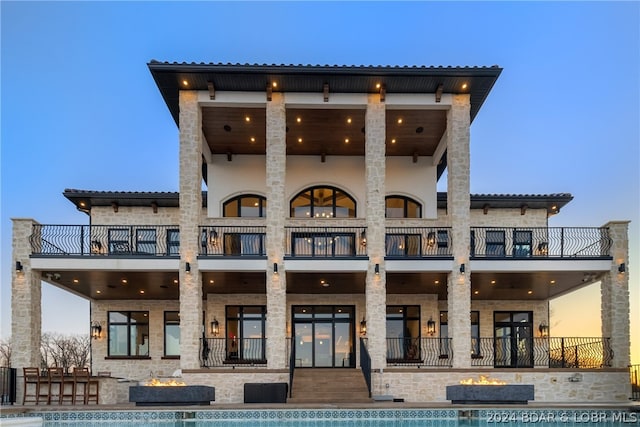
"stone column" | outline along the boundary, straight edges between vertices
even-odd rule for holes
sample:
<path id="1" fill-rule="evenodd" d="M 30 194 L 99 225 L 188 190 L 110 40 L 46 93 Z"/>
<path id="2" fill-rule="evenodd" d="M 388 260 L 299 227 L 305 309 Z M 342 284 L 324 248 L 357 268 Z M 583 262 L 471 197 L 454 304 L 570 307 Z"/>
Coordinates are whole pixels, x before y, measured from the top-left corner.
<path id="1" fill-rule="evenodd" d="M 630 363 L 630 337 L 629 290 L 628 221 L 612 221 L 603 226 L 609 228 L 609 233 L 612 243 L 610 253 L 613 258 L 610 269 L 601 280 L 601 304 L 602 338 L 610 338 L 610 346 L 613 354 L 612 367 L 617 368 L 627 368 Z M 625 265 L 624 272 L 619 271 L 621 263 Z"/>
<path id="2" fill-rule="evenodd" d="M 453 268 L 448 277 L 448 325 L 449 337 L 452 338 L 453 368 L 467 368 L 471 366 L 470 356 L 471 352 L 470 299 L 471 274 L 469 262 L 470 246 L 470 110 L 469 95 L 454 95 L 451 109 L 447 112 L 447 214 L 450 219 L 452 230 L 451 243 L 453 258 Z M 461 273 L 461 265 L 465 265 L 465 271 Z"/>
<path id="3" fill-rule="evenodd" d="M 266 350 L 267 364 L 268 369 L 284 369 L 286 365 L 286 281 L 285 266 L 283 261 L 284 255 L 286 206 L 285 193 L 286 158 L 286 113 L 284 97 L 281 93 L 273 93 L 271 101 L 267 103 L 266 112 L 266 183 L 267 199 L 266 232 L 267 265 L 266 278 L 267 308 L 266 330 L 267 344 Z M 278 273 L 274 272 L 274 264 L 278 264 Z"/>
<path id="4" fill-rule="evenodd" d="M 29 256 L 31 252 L 30 239 L 35 221 L 31 219 L 19 218 L 13 218 L 12 261 L 11 265 L 12 295 L 11 303 L 12 315 L 11 331 L 12 347 L 12 357 L 11 366 L 18 369 L 18 376 L 22 377 L 22 367 L 39 367 L 41 360 L 40 350 L 41 336 L 41 273 L 32 270 Z M 16 262 L 20 262 L 23 268 L 22 272 L 16 271 Z M 20 387 L 23 382 L 19 381 Z"/>
<path id="5" fill-rule="evenodd" d="M 180 260 L 179 269 L 180 291 L 180 342 L 181 350 L 180 365 L 182 369 L 196 369 L 200 367 L 199 355 L 200 351 L 200 340 L 203 336 L 203 321 L 202 282 L 197 260 L 199 236 L 199 228 L 202 209 L 201 173 L 202 154 L 201 111 L 197 101 L 197 91 L 180 91 L 179 105 L 180 109 L 179 122 L 180 131 L 179 135 L 180 187 L 179 199 L 180 209 Z M 190 272 L 186 272 L 186 263 L 190 264 Z"/>
<path id="6" fill-rule="evenodd" d="M 384 369 L 386 365 L 386 278 L 384 265 L 385 246 L 385 104 L 381 103 L 378 95 L 369 95 L 365 119 L 365 158 L 366 192 L 367 253 L 370 260 L 366 277 L 366 311 L 368 350 L 371 357 L 372 369 Z M 379 274 L 375 273 L 375 264 L 379 264 Z"/>

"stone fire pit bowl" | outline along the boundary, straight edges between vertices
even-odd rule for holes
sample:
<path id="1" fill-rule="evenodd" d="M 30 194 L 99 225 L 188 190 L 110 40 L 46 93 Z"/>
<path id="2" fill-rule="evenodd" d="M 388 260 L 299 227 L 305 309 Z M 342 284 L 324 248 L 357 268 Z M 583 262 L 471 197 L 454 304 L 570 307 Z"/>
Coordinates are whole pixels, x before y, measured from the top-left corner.
<path id="1" fill-rule="evenodd" d="M 174 386 L 140 386 L 130 386 L 129 391 L 129 402 L 135 402 L 136 406 L 169 406 L 198 405 L 209 405 L 211 401 L 215 400 L 215 387 L 196 385 Z"/>
<path id="2" fill-rule="evenodd" d="M 527 404 L 529 400 L 534 400 L 534 385 L 513 384 L 497 385 L 461 385 L 454 385 L 446 386 L 446 399 L 451 400 L 453 404 Z"/>

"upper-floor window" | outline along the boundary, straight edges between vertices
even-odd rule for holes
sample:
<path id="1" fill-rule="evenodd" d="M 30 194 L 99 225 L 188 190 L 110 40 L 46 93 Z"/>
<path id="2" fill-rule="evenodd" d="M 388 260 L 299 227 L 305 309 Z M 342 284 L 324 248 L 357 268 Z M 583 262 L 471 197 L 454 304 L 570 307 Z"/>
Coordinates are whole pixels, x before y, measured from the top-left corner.
<path id="1" fill-rule="evenodd" d="M 297 218 L 356 218 L 356 202 L 349 194 L 337 188 L 328 186 L 316 186 L 304 190 L 296 195 L 292 200 L 290 204 L 290 216 Z"/>
<path id="2" fill-rule="evenodd" d="M 139 357 L 147 357 L 149 354 L 149 324 L 147 311 L 112 311 L 108 313 L 108 319 L 109 323 L 108 327 L 109 333 L 108 356 Z"/>
<path id="3" fill-rule="evenodd" d="M 223 206 L 223 217 L 266 217 L 266 210 L 267 202 L 265 197 L 257 195 L 248 194 L 237 196 L 225 202 Z"/>
<path id="4" fill-rule="evenodd" d="M 387 196 L 385 199 L 385 216 L 388 218 L 421 218 L 422 216 L 421 211 L 422 207 L 420 203 L 413 199 L 403 196 Z"/>

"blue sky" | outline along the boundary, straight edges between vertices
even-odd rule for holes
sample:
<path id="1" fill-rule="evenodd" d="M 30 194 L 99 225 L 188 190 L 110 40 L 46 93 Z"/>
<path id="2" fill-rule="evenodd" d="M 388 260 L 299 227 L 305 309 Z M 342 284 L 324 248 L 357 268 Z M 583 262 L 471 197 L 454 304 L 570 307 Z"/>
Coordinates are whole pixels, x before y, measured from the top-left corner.
<path id="1" fill-rule="evenodd" d="M 640 225 L 640 3 L 636 2 L 136 2 L 0 2 L 1 23 L 1 309 L 2 337 L 10 334 L 11 217 L 31 217 L 43 223 L 85 224 L 89 220 L 60 195 L 65 188 L 134 191 L 178 191 L 177 130 L 146 66 L 152 58 L 164 61 L 296 64 L 501 66 L 505 68 L 471 128 L 471 188 L 473 193 L 572 193 L 575 199 L 550 221 L 551 226 L 601 226 L 609 220 L 630 220 L 632 336 L 640 337 Z M 43 330 L 88 333 L 88 304 L 45 285 L 43 292 Z M 567 312 L 557 324 L 576 327 L 576 316 L 599 317 L 597 289 L 581 293 L 581 307 L 595 307 L 580 313 Z M 640 350 L 634 349 L 635 363 L 640 363 Z"/>

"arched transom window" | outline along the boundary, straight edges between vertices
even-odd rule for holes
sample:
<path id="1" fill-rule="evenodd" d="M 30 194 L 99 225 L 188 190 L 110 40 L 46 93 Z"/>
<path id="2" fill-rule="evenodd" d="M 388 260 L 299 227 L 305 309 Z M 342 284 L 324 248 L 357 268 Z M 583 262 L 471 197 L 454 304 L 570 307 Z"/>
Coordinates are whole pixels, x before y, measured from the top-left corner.
<path id="1" fill-rule="evenodd" d="M 304 190 L 296 195 L 292 200 L 290 204 L 290 216 L 297 218 L 352 218 L 356 217 L 356 202 L 349 194 L 337 188 L 329 186 L 316 186 Z"/>
<path id="2" fill-rule="evenodd" d="M 387 218 L 421 218 L 422 216 L 421 211 L 422 207 L 420 203 L 415 200 L 408 197 L 391 195 L 393 196 L 387 196 L 385 200 L 385 208 L 386 206 L 385 214 Z"/>
<path id="3" fill-rule="evenodd" d="M 266 217 L 266 198 L 262 196 L 251 194 L 237 196 L 225 202 L 223 206 L 223 217 Z"/>

